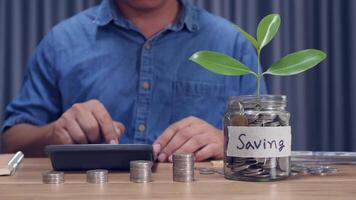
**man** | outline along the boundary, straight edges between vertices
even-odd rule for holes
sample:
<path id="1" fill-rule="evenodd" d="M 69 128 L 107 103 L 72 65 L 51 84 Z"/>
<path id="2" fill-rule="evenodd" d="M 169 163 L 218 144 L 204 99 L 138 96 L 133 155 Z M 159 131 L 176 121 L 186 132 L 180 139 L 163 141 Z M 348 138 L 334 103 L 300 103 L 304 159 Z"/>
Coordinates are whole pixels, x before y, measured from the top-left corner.
<path id="1" fill-rule="evenodd" d="M 9 104 L 6 110 L 6 118 L 2 129 L 5 152 L 21 150 L 28 155 L 37 156 L 42 155 L 44 146 L 50 144 L 120 143 L 146 143 L 153 144 L 154 153 L 160 162 L 171 161 L 171 155 L 176 152 L 194 152 L 197 161 L 213 158 L 221 158 L 223 154 L 223 139 L 221 117 L 225 110 L 226 96 L 253 94 L 256 87 L 254 77 L 249 75 L 238 77 L 230 77 L 214 74 L 189 61 L 189 57 L 198 50 L 213 50 L 233 56 L 256 70 L 256 56 L 251 46 L 244 37 L 233 29 L 230 23 L 203 10 L 195 7 L 185 0 L 105 0 L 98 6 L 87 10 L 59 24 L 43 39 L 29 63 L 22 89 L 19 96 Z"/>

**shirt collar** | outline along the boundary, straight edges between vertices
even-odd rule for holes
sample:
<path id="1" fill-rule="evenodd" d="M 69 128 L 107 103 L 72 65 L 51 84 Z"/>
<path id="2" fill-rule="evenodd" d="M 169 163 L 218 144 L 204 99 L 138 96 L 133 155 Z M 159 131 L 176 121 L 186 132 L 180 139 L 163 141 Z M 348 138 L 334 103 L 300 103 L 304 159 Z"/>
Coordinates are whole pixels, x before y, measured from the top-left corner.
<path id="1" fill-rule="evenodd" d="M 120 11 L 118 10 L 114 4 L 114 0 L 103 0 L 99 6 L 97 15 L 93 22 L 100 26 L 104 26 L 108 25 L 112 21 L 116 24 L 124 28 L 129 29 L 133 28 L 132 23 L 121 15 Z M 168 28 L 172 30 L 177 31 L 181 30 L 185 27 L 192 32 L 199 30 L 198 17 L 198 12 L 197 8 L 192 5 L 188 0 L 179 0 L 182 6 L 182 10 L 180 15 L 177 21 Z"/>

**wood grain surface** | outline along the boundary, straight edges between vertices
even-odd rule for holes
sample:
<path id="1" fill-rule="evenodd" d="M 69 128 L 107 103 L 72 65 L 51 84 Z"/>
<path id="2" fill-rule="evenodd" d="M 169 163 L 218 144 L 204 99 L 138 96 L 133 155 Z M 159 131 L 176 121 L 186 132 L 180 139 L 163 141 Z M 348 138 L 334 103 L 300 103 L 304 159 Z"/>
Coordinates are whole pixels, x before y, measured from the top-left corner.
<path id="1" fill-rule="evenodd" d="M 318 176 L 297 176 L 283 181 L 259 183 L 253 182 L 246 182 L 226 180 L 223 176 L 218 174 L 210 175 L 200 175 L 196 170 L 196 181 L 192 183 L 178 183 L 172 181 L 172 165 L 169 163 L 158 164 L 153 176 L 154 181 L 150 183 L 130 183 L 128 172 L 109 172 L 109 184 L 100 185 L 90 184 L 86 183 L 86 177 L 85 172 L 65 173 L 65 183 L 60 185 L 52 185 L 42 184 L 42 173 L 51 170 L 50 160 L 43 158 L 36 159 L 25 159 L 18 170 L 15 175 L 11 176 L 0 177 L 0 200 L 15 200 L 29 199 L 33 200 L 62 199 L 90 200 L 93 199 L 205 199 L 236 199 L 240 200 L 249 199 L 299 199 L 304 200 L 315 199 L 332 200 L 345 199 L 356 200 L 356 166 L 337 166 L 339 171 L 336 175 Z M 210 163 L 196 163 L 197 167 L 210 166 Z"/>

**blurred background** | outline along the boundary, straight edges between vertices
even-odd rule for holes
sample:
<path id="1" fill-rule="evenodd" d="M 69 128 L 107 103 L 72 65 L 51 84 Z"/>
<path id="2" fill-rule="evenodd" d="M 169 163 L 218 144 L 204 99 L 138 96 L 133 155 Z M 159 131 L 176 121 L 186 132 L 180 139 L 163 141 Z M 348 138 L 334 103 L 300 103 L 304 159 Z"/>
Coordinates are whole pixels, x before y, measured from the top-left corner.
<path id="1" fill-rule="evenodd" d="M 289 53 L 306 48 L 316 48 L 327 52 L 329 58 L 317 67 L 302 74 L 290 77 L 267 77 L 269 93 L 274 94 L 284 94 L 288 96 L 288 109 L 291 113 L 293 130 L 293 150 L 302 150 L 356 151 L 356 38 L 356 0 L 192 0 L 193 3 L 229 20 L 237 24 L 254 35 L 258 21 L 266 15 L 272 13 L 279 13 L 283 20 L 281 29 L 275 40 L 263 52 L 263 65 L 268 66 L 281 57 Z M 0 0 L 0 125 L 4 115 L 4 108 L 19 91 L 28 59 L 43 36 L 57 23 L 91 6 L 99 4 L 101 0 Z"/>

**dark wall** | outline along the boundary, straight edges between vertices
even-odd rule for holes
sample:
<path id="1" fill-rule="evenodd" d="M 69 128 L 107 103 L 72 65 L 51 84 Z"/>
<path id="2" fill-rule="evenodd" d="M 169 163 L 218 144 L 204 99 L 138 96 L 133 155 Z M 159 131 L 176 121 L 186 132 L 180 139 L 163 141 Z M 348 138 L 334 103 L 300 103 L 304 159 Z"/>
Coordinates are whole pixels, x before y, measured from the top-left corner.
<path id="1" fill-rule="evenodd" d="M 350 0 L 198 0 L 192 1 L 216 14 L 224 17 L 238 24 L 249 32 L 254 34 L 257 23 L 263 16 L 273 12 L 281 14 L 283 21 L 281 31 L 273 43 L 263 51 L 263 65 L 267 66 L 282 56 L 288 53 L 306 48 L 317 48 L 327 52 L 329 58 L 319 66 L 303 74 L 290 77 L 267 77 L 269 92 L 275 94 L 287 94 L 289 99 L 289 110 L 292 115 L 293 137 L 293 149 L 302 150 L 356 150 L 356 59 L 356 43 L 353 37 L 356 33 L 356 0 Z M 3 112 L 6 104 L 18 93 L 21 83 L 27 60 L 39 41 L 54 24 L 90 6 L 97 4 L 100 0 L 0 0 L 0 123 L 3 116 Z"/>

